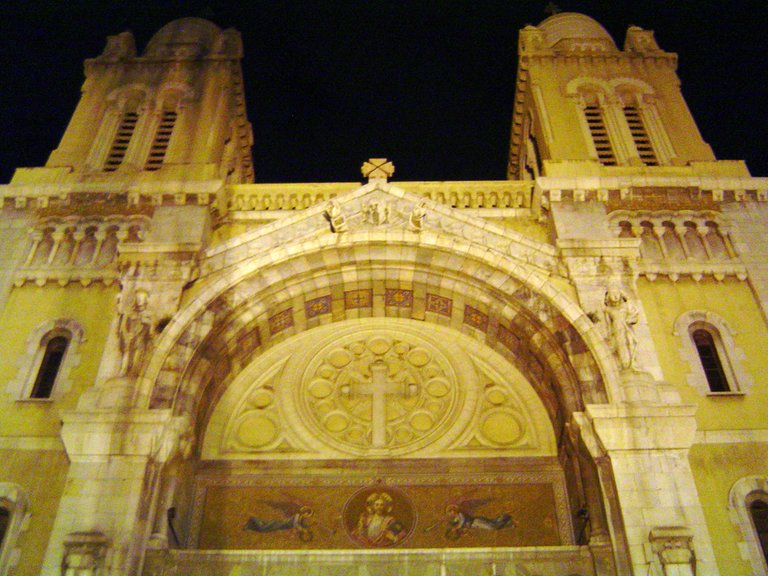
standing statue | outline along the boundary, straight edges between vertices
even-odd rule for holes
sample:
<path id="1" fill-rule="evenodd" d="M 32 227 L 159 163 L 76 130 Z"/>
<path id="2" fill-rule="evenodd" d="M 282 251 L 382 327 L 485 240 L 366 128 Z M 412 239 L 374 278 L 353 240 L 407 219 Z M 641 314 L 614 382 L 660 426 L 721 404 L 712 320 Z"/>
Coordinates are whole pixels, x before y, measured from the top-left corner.
<path id="1" fill-rule="evenodd" d="M 150 343 L 151 339 L 152 317 L 147 309 L 148 301 L 148 293 L 143 290 L 136 290 L 134 301 L 132 309 L 121 314 L 119 326 L 119 341 L 122 360 L 120 374 L 127 376 L 134 376 L 138 373 L 143 355 Z"/>
<path id="2" fill-rule="evenodd" d="M 623 369 L 634 369 L 637 346 L 637 339 L 633 329 L 638 321 L 638 310 L 627 298 L 623 292 L 616 286 L 611 286 L 606 290 L 604 301 L 604 312 L 609 336 Z"/>

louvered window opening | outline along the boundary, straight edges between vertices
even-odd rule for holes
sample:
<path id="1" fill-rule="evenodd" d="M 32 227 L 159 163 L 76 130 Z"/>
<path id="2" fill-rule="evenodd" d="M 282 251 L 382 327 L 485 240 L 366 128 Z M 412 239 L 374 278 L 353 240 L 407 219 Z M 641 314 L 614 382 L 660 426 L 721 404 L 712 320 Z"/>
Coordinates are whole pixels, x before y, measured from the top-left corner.
<path id="1" fill-rule="evenodd" d="M 158 127 L 146 162 L 145 169 L 149 171 L 153 171 L 157 170 L 162 166 L 177 117 L 177 111 L 163 111 L 160 123 Z"/>
<path id="2" fill-rule="evenodd" d="M 626 105 L 623 109 L 631 134 L 640 158 L 645 165 L 654 166 L 658 165 L 658 161 L 639 110 L 637 106 L 631 105 Z"/>
<path id="3" fill-rule="evenodd" d="M 598 157 L 599 161 L 604 165 L 616 165 L 617 163 L 603 117 L 602 112 L 598 106 L 594 105 L 589 105 L 585 107 L 585 115 Z"/>
<path id="4" fill-rule="evenodd" d="M 125 112 L 122 118 L 105 163 L 104 171 L 109 172 L 115 171 L 122 163 L 128 149 L 130 142 L 135 130 L 138 119 L 138 113 L 134 112 Z"/>

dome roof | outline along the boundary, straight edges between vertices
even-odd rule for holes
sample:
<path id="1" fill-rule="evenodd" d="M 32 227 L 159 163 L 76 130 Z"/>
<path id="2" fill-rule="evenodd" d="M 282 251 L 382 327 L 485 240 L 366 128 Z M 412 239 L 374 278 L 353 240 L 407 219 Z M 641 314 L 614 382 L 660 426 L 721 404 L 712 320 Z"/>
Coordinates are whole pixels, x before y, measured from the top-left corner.
<path id="1" fill-rule="evenodd" d="M 598 46 L 603 46 L 607 49 L 617 49 L 612 38 L 602 25 L 595 20 L 583 14 L 570 12 L 556 14 L 544 20 L 538 25 L 538 29 L 544 32 L 549 47 L 553 48 L 563 40 L 588 41 L 593 41 Z"/>
<path id="2" fill-rule="evenodd" d="M 151 57 L 201 57 L 210 53 L 216 40 L 221 34 L 221 30 L 213 23 L 204 19 L 193 17 L 188 17 L 175 20 L 161 28 L 151 39 L 144 52 L 144 56 Z"/>

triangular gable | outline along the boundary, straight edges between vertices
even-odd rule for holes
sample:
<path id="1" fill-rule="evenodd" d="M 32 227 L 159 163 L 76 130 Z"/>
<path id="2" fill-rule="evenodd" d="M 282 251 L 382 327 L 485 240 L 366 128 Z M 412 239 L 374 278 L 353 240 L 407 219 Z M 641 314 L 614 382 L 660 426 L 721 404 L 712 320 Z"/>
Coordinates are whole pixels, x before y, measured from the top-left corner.
<path id="1" fill-rule="evenodd" d="M 208 275 L 286 245 L 308 241 L 321 234 L 338 234 L 340 238 L 376 233 L 377 240 L 385 241 L 397 239 L 407 241 L 407 234 L 432 234 L 444 237 L 449 246 L 453 239 L 478 245 L 484 250 L 494 251 L 544 272 L 551 272 L 556 269 L 556 249 L 550 245 L 535 241 L 517 232 L 424 197 L 383 181 L 371 182 L 327 202 L 322 202 L 240 235 L 208 249 L 205 253 L 201 268 L 202 275 Z"/>

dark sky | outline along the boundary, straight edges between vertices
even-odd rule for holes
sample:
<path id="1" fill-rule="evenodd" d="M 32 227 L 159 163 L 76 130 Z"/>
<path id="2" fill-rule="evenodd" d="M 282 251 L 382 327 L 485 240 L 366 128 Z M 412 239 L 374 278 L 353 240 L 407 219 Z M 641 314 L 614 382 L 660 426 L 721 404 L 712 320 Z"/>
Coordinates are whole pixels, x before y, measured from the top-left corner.
<path id="1" fill-rule="evenodd" d="M 241 32 L 245 49 L 243 64 L 248 114 L 255 130 L 254 163 L 259 182 L 343 181 L 360 180 L 359 166 L 368 157 L 388 157 L 396 163 L 396 180 L 504 179 L 515 80 L 517 30 L 545 19 L 546 1 L 510 0 L 353 0 L 314 2 L 306 0 L 244 0 L 234 3 L 199 0 L 191 2 L 19 0 L 0 3 L 0 182 L 8 182 L 15 167 L 43 165 L 60 138 L 79 98 L 83 60 L 101 54 L 107 36 L 131 29 L 141 52 L 152 34 L 168 22 L 182 16 L 204 16 L 223 28 L 234 27 Z M 720 159 L 745 159 L 754 175 L 768 175 L 768 32 L 768 1 L 684 0 L 651 1 L 563 0 L 555 3 L 565 11 L 580 11 L 602 22 L 621 48 L 629 24 L 655 30 L 661 48 L 679 54 L 683 92 L 704 136 Z"/>

